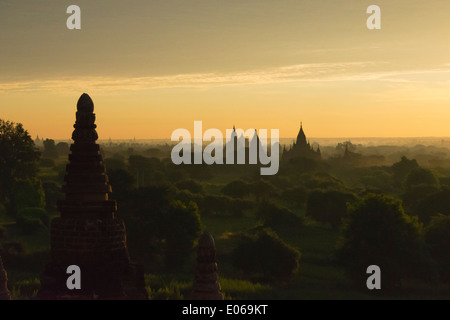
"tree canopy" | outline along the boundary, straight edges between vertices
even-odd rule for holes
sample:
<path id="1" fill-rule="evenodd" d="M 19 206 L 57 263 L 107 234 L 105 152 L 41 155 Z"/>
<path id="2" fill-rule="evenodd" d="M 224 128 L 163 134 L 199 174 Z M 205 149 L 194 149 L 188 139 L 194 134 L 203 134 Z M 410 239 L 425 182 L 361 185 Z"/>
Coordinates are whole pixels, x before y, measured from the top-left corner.
<path id="1" fill-rule="evenodd" d="M 38 165 L 37 161 L 39 160 L 40 154 L 28 132 L 23 128 L 22 124 L 6 121 L 0 119 L 0 201 L 9 198 L 10 194 L 15 182 L 19 180 L 26 180 L 34 178 L 37 175 Z"/>
<path id="2" fill-rule="evenodd" d="M 338 243 L 337 254 L 338 260 L 342 263 L 351 279 L 359 286 L 365 286 L 366 274 L 366 268 L 371 265 L 377 265 L 381 268 L 382 276 L 382 288 L 389 289 L 399 288 L 403 279 L 411 276 L 420 259 L 419 250 L 420 231 L 421 227 L 417 220 L 405 214 L 399 200 L 385 195 L 379 195 L 369 194 L 351 209 L 348 216 L 344 221 L 341 237 Z"/>

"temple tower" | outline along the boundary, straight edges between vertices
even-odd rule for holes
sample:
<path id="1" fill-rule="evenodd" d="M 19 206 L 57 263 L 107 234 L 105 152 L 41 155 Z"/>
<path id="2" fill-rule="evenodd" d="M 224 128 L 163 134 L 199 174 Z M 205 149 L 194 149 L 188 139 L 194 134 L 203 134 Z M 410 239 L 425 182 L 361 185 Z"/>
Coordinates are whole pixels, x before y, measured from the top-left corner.
<path id="1" fill-rule="evenodd" d="M 224 298 L 221 289 L 217 273 L 218 269 L 216 261 L 216 252 L 214 239 L 211 234 L 206 231 L 201 236 L 199 240 L 197 258 L 196 273 L 190 298 L 193 300 L 223 300 Z"/>
<path id="2" fill-rule="evenodd" d="M 51 261 L 46 267 L 41 276 L 41 286 L 39 294 L 40 299 L 146 299 L 147 295 L 144 288 L 143 268 L 131 262 L 128 252 L 126 241 L 126 229 L 123 221 L 116 216 L 117 208 L 116 201 L 109 198 L 111 188 L 100 151 L 99 146 L 96 142 L 98 138 L 95 122 L 94 105 L 91 99 L 87 94 L 82 94 L 77 104 L 76 120 L 72 136 L 73 142 L 62 189 L 65 195 L 65 199 L 58 202 L 59 217 L 53 219 L 51 223 Z M 81 289 L 69 289 L 66 284 L 68 277 L 67 269 L 71 264 L 80 267 L 81 273 Z"/>

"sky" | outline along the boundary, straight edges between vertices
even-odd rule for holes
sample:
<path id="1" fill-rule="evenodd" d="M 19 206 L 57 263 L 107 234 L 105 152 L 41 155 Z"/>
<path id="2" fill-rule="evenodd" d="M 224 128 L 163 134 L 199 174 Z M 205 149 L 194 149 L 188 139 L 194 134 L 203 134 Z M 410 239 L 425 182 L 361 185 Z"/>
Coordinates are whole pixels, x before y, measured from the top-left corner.
<path id="1" fill-rule="evenodd" d="M 280 129 L 280 137 L 296 137 L 301 121 L 308 137 L 450 137 L 450 1 L 442 0 L 388 0 L 113 0 L 103 1 L 81 0 L 0 0 L 0 119 L 22 123 L 33 137 L 60 139 L 69 139 L 73 129 L 77 100 L 82 93 L 88 93 L 94 102 L 100 139 L 169 139 L 174 129 L 185 128 L 193 132 L 194 121 L 203 120 L 203 129 L 216 128 L 223 131 L 234 126 L 244 129 Z M 70 30 L 66 28 L 67 7 L 74 4 L 81 8 L 81 30 Z M 366 25 L 367 7 L 374 4 L 381 8 L 381 30 L 369 30 Z"/>

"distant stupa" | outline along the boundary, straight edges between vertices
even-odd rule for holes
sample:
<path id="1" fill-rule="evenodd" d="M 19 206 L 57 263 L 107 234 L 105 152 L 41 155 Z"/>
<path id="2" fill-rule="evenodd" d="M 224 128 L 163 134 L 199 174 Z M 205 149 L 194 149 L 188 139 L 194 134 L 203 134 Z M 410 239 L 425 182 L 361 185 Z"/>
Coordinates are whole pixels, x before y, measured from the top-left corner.
<path id="1" fill-rule="evenodd" d="M 124 223 L 120 218 L 116 217 L 117 206 L 115 200 L 109 199 L 111 188 L 99 148 L 95 122 L 94 105 L 91 99 L 87 94 L 83 94 L 78 100 L 77 107 L 76 120 L 72 137 L 74 141 L 70 148 L 69 163 L 66 168 L 65 183 L 62 190 L 65 194 L 65 199 L 58 202 L 58 209 L 61 216 L 53 219 L 51 223 L 51 261 L 46 267 L 41 276 L 41 286 L 38 296 L 42 299 L 148 299 L 144 286 L 143 268 L 131 262 L 128 252 L 126 241 L 126 231 Z M 66 282 L 71 274 L 67 274 L 67 268 L 72 265 L 77 265 L 81 271 L 81 289 L 68 289 Z"/>
<path id="2" fill-rule="evenodd" d="M 216 259 L 216 252 L 214 239 L 211 234 L 206 231 L 200 237 L 198 245 L 198 249 L 196 271 L 191 297 L 192 300 L 223 300 L 224 298 L 221 289 L 217 272 L 218 270 Z"/>

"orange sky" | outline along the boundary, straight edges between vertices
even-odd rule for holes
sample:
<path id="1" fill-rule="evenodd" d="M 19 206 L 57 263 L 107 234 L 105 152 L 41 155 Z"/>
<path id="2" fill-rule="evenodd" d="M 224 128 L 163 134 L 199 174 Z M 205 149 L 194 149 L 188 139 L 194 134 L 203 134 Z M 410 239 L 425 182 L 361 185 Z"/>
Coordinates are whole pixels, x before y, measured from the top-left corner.
<path id="1" fill-rule="evenodd" d="M 0 3 L 0 118 L 23 123 L 32 136 L 60 139 L 70 139 L 78 97 L 85 91 L 94 101 L 100 139 L 169 138 L 173 130 L 181 128 L 193 129 L 193 120 L 203 120 L 203 129 L 215 127 L 224 130 L 230 127 L 280 129 L 280 137 L 295 137 L 301 120 L 309 137 L 365 137 L 450 136 L 450 21 L 447 16 L 450 11 L 450 1 L 433 0 L 433 5 L 423 0 L 332 1 L 280 0 L 219 0 L 125 1 L 111 0 L 107 2 L 77 1 L 82 11 L 82 30 L 70 31 L 66 28 L 66 9 L 72 1 L 19 1 L 5 0 Z M 382 30 L 369 31 L 366 27 L 366 8 L 373 3 L 379 5 L 382 13 Z"/>

